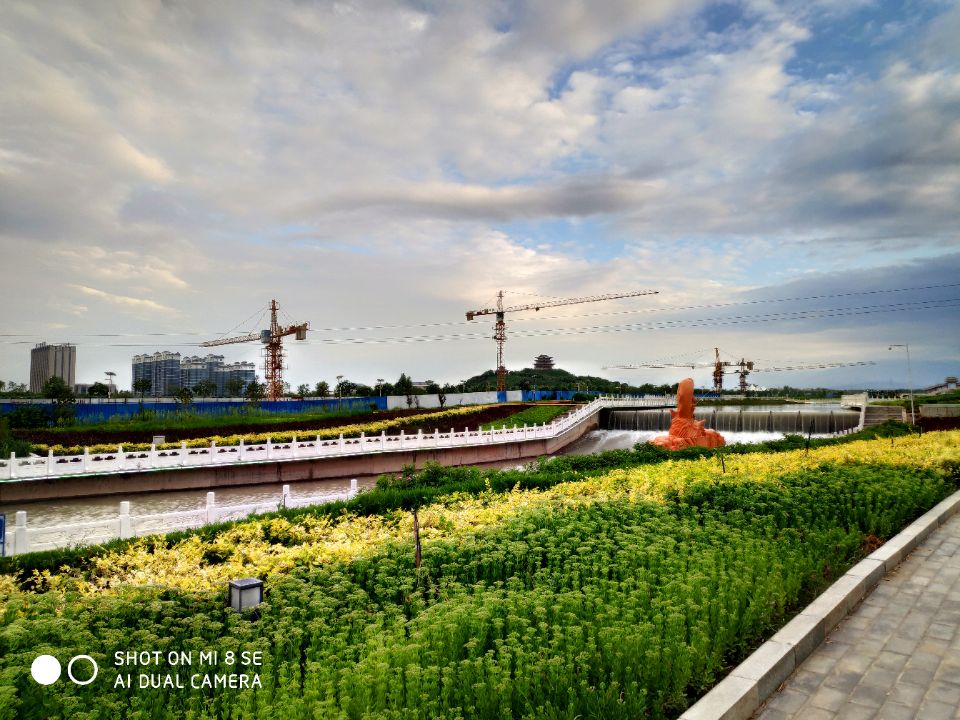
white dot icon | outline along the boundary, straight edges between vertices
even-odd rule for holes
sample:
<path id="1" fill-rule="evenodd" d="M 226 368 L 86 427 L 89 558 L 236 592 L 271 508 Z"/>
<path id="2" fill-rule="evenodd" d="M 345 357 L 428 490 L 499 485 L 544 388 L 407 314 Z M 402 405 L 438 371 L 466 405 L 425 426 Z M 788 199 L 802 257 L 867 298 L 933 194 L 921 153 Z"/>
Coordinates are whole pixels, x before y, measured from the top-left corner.
<path id="1" fill-rule="evenodd" d="M 33 662 L 31 666 L 31 674 L 35 681 L 42 685 L 49 685 L 57 681 L 61 675 L 62 669 L 60 663 L 54 656 L 48 655 L 39 655 Z"/>

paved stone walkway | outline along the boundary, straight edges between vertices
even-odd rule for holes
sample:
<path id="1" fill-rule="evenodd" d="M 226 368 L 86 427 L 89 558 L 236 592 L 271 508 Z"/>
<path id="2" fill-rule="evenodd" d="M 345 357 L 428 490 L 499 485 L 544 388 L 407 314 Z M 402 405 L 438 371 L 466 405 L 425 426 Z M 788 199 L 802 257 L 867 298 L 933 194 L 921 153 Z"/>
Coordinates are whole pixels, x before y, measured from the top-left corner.
<path id="1" fill-rule="evenodd" d="M 895 571 L 887 575 L 853 613 L 846 618 L 798 668 L 755 716 L 756 720 L 828 720 L 914 720 L 960 720 L 960 513 L 936 530 Z"/>

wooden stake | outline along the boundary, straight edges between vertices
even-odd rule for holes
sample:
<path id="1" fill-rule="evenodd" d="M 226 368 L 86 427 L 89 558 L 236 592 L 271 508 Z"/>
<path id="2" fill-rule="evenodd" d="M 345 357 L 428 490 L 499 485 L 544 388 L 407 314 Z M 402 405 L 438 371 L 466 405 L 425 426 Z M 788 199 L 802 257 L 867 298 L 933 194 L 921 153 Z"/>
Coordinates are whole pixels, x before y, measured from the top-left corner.
<path id="1" fill-rule="evenodd" d="M 413 514 L 414 522 L 413 526 L 415 545 L 415 567 L 418 571 L 421 564 L 421 546 L 419 532 L 419 525 L 417 511 L 414 507 Z"/>

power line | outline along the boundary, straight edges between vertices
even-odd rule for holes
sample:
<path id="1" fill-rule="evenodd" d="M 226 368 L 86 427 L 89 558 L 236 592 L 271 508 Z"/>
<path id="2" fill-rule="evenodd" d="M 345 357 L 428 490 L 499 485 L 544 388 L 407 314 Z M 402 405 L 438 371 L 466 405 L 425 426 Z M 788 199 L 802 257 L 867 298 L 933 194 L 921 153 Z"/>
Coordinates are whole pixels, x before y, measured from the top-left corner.
<path id="1" fill-rule="evenodd" d="M 569 328 L 544 328 L 513 331 L 512 337 L 536 337 L 592 334 L 608 332 L 637 332 L 680 328 L 713 327 L 732 325 L 874 314 L 879 313 L 950 308 L 958 307 L 955 303 L 960 302 L 960 298 L 947 298 L 937 300 L 915 301 L 882 305 L 872 305 L 841 308 L 827 308 L 724 317 L 666 320 L 616 325 L 599 325 Z M 489 335 L 481 332 L 438 335 L 422 335 L 389 337 L 321 338 L 306 341 L 306 345 L 389 344 L 489 339 Z M 102 347 L 155 347 L 156 343 L 82 343 L 87 346 Z M 172 347 L 198 347 L 201 343 L 166 343 Z M 9 345 L 28 344 L 32 341 L 1 341 Z"/>
<path id="2" fill-rule="evenodd" d="M 718 318 L 684 319 L 620 325 L 587 326 L 582 328 L 523 330 L 512 332 L 511 337 L 534 337 L 571 335 L 694 327 L 731 325 L 758 322 L 767 322 L 841 316 L 931 309 L 958 306 L 935 304 L 960 302 L 960 297 L 933 301 L 917 301 L 884 305 L 876 305 L 847 308 L 832 308 Z M 488 335 L 480 333 L 460 333 L 447 335 L 402 336 L 387 338 L 336 338 L 308 341 L 308 344 L 381 344 L 488 339 Z"/>
<path id="3" fill-rule="evenodd" d="M 614 311 L 605 311 L 572 315 L 548 316 L 539 315 L 513 318 L 513 322 L 532 322 L 650 313 L 678 312 L 699 309 L 713 309 L 785 302 L 794 302 L 928 290 L 960 287 L 960 283 L 946 283 L 934 285 L 815 295 L 781 298 L 775 298 L 656 308 L 642 308 Z M 467 320 L 423 323 L 351 326 L 311 328 L 310 332 L 338 332 L 461 326 L 474 325 Z M 179 332 L 129 333 L 89 333 L 74 335 L 76 337 L 177 337 L 225 335 L 227 333 L 185 331 Z M 0 337 L 40 337 L 35 333 L 0 333 Z M 251 317 L 234 326 L 228 333 L 244 324 L 258 313 L 254 313 Z M 267 310 L 261 310 L 258 314 L 262 317 Z"/>

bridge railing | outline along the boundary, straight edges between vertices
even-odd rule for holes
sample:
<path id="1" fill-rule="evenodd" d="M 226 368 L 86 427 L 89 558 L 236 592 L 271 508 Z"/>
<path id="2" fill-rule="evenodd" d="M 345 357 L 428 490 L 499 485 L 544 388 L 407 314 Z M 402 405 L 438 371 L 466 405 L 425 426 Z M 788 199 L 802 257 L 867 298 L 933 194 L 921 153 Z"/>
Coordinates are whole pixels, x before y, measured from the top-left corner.
<path id="1" fill-rule="evenodd" d="M 106 542 L 118 538 L 124 539 L 147 535 L 201 527 L 206 524 L 230 520 L 240 520 L 251 515 L 273 512 L 283 508 L 298 507 L 348 499 L 358 492 L 357 479 L 350 480 L 349 492 L 319 500 L 315 497 L 293 498 L 289 485 L 283 485 L 277 499 L 245 504 L 219 505 L 214 492 L 207 492 L 205 508 L 156 514 L 131 515 L 129 501 L 119 501 L 119 513 L 115 516 L 85 522 L 35 527 L 28 526 L 27 511 L 16 511 L 14 526 L 8 527 L 5 546 L 7 556 L 63 547 Z"/>
<path id="2" fill-rule="evenodd" d="M 208 447 L 188 448 L 185 441 L 177 448 L 158 449 L 154 444 L 148 450 L 135 451 L 125 450 L 121 444 L 113 452 L 92 453 L 87 447 L 80 455 L 54 456 L 50 450 L 46 457 L 31 456 L 18 458 L 15 454 L 0 461 L 0 481 L 139 472 L 158 470 L 315 459 L 334 456 L 351 456 L 389 452 L 484 445 L 556 438 L 603 408 L 630 407 L 660 407 L 676 404 L 671 397 L 655 397 L 603 396 L 548 423 L 487 430 L 479 429 L 436 428 L 434 432 L 392 435 L 385 434 L 354 437 L 322 438 L 318 436 L 298 435 L 288 442 L 272 442 L 219 446 L 214 441 Z"/>

